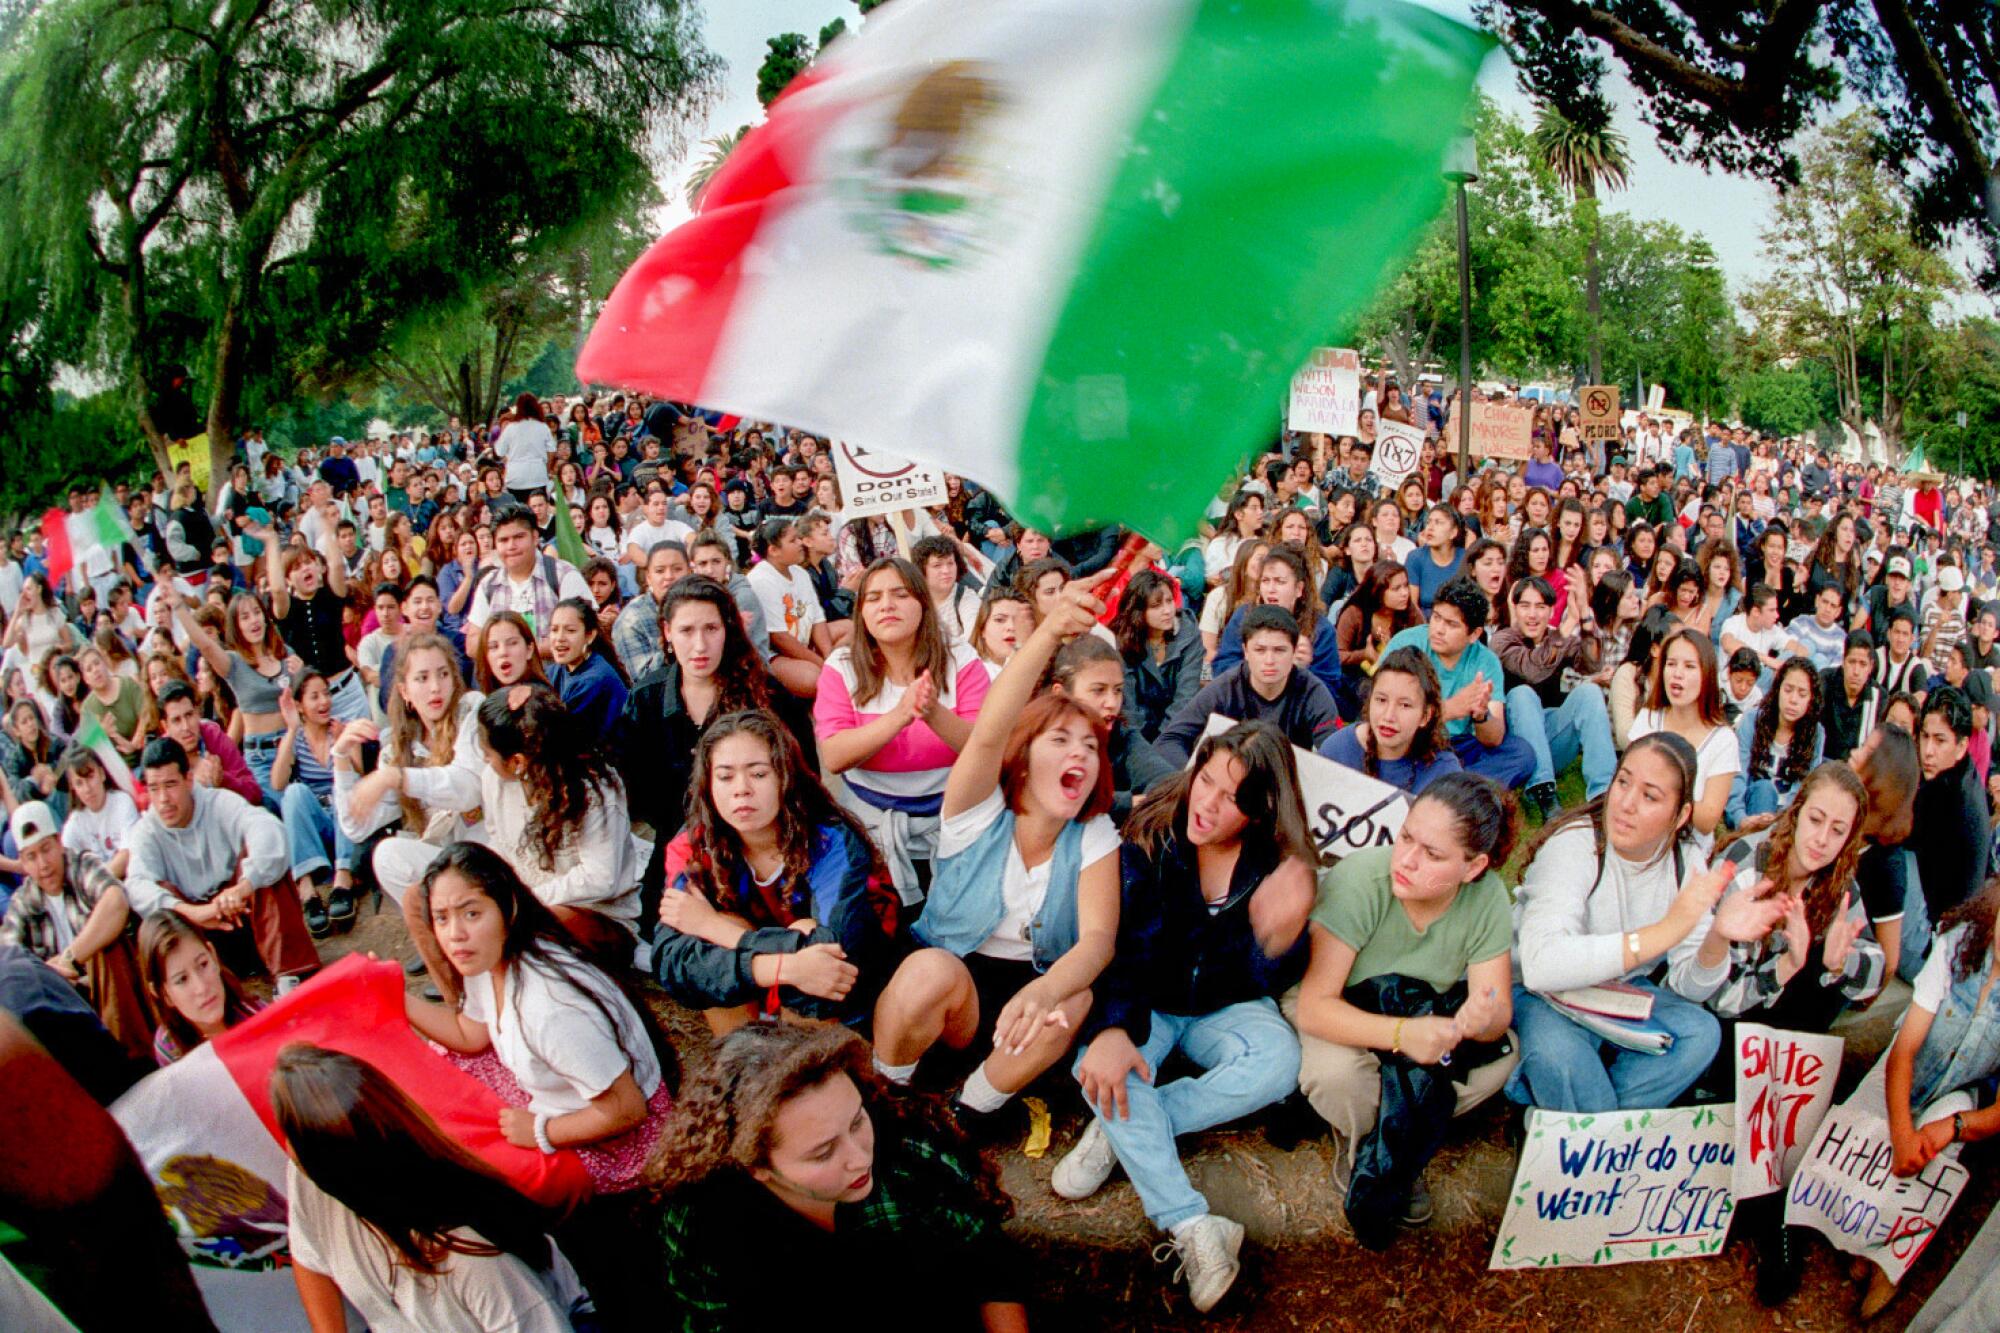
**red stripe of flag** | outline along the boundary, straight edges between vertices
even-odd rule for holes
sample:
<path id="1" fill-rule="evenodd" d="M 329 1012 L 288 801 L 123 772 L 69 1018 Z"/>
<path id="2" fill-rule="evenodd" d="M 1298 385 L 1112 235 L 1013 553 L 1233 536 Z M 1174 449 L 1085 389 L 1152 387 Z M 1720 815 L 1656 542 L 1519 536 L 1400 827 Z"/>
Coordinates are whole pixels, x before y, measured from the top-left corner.
<path id="1" fill-rule="evenodd" d="M 500 1100 L 490 1089 L 443 1058 L 412 1030 L 406 1017 L 402 969 L 394 962 L 374 962 L 352 953 L 260 1013 L 211 1041 L 212 1047 L 270 1133 L 283 1145 L 267 1089 L 277 1055 L 286 1045 L 304 1043 L 340 1051 L 371 1063 L 422 1106 L 445 1132 L 526 1195 L 554 1209 L 587 1198 L 593 1186 L 581 1161 L 572 1150 L 549 1155 L 509 1144 L 499 1132 Z"/>
<path id="2" fill-rule="evenodd" d="M 579 381 L 591 384 L 614 384 L 685 402 L 703 403 L 702 390 L 743 279 L 742 254 L 758 230 L 782 206 L 821 137 L 838 119 L 842 106 L 800 107 L 797 95 L 828 76 L 811 68 L 796 79 L 771 109 L 766 123 L 752 131 L 726 159 L 700 197 L 700 212 L 651 246 L 617 283 L 576 362 Z"/>
<path id="3" fill-rule="evenodd" d="M 67 524 L 67 511 L 57 508 L 52 508 L 45 512 L 42 522 L 42 531 L 45 543 L 44 559 L 52 588 L 59 589 L 74 564 L 74 559 Z"/>

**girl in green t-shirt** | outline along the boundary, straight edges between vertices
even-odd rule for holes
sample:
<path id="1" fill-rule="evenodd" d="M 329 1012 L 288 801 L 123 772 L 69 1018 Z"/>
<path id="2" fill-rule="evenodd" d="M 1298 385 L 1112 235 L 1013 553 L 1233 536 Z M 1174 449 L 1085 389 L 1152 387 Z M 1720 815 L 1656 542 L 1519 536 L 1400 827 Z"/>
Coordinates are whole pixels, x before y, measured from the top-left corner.
<path id="1" fill-rule="evenodd" d="M 1414 802 L 1393 844 L 1351 855 L 1320 875 L 1307 976 L 1285 999 L 1285 1012 L 1301 1033 L 1301 1088 L 1316 1111 L 1344 1138 L 1358 1168 L 1346 1191 L 1349 1218 L 1363 1244 L 1385 1246 L 1396 1220 L 1420 1226 L 1431 1214 L 1420 1171 L 1442 1138 L 1442 1124 L 1424 1122 L 1441 1106 L 1447 1120 L 1500 1091 L 1515 1060 L 1511 1052 L 1494 1052 L 1511 1023 L 1509 899 L 1495 868 L 1505 861 L 1516 839 L 1517 817 L 1513 801 L 1499 784 L 1475 774 L 1453 773 L 1434 781 Z"/>

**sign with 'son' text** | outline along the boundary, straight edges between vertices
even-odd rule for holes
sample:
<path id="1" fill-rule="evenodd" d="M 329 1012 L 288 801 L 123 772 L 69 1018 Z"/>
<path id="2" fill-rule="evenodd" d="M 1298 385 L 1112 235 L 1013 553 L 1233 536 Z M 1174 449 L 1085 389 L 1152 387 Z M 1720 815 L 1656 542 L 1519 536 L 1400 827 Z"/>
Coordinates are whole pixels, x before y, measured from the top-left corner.
<path id="1" fill-rule="evenodd" d="M 943 472 L 901 457 L 846 442 L 835 441 L 832 448 L 844 519 L 867 517 L 942 503 L 947 499 Z"/>
<path id="2" fill-rule="evenodd" d="M 1732 1107 L 1703 1107 L 1577 1114 L 1530 1111 L 1519 1165 L 1489 1266 L 1494 1269 L 1596 1266 L 1714 1255 L 1724 1246 L 1733 1207 L 1730 1179 L 1735 1146 Z"/>
<path id="3" fill-rule="evenodd" d="M 1734 1197 L 1741 1200 L 1775 1192 L 1790 1178 L 1831 1103 L 1845 1041 L 1840 1036 L 1786 1031 L 1751 1023 L 1739 1023 L 1735 1034 L 1736 1148 L 1733 1182 Z"/>
<path id="4" fill-rule="evenodd" d="M 1409 797 L 1403 790 L 1295 745 L 1293 749 L 1310 830 L 1320 854 L 1337 859 L 1351 853 L 1393 842 L 1409 810 Z M 1219 735 L 1237 725 L 1237 720 L 1218 714 L 1210 714 L 1203 736 Z"/>
<path id="5" fill-rule="evenodd" d="M 1392 490 L 1416 470 L 1425 438 L 1424 431 L 1410 424 L 1384 419 L 1378 423 L 1370 471 L 1386 492 Z"/>
<path id="6" fill-rule="evenodd" d="M 1620 439 L 1620 398 L 1618 385 L 1594 385 L 1584 387 L 1581 391 L 1579 401 L 1582 436 L 1586 441 L 1614 441 Z"/>
<path id="7" fill-rule="evenodd" d="M 1932 1240 L 1966 1183 L 1968 1172 L 1957 1160 L 1956 1145 L 1934 1158 L 1914 1177 L 1893 1174 L 1894 1153 L 1889 1126 L 1880 1106 L 1880 1082 L 1870 1077 L 1849 1101 L 1831 1110 L 1822 1121 L 1789 1186 L 1786 1198 L 1785 1223 L 1812 1227 L 1827 1236 L 1836 1248 L 1876 1263 L 1891 1280 L 1898 1281 Z"/>
<path id="8" fill-rule="evenodd" d="M 1335 435 L 1356 435 L 1360 402 L 1360 366 L 1358 353 L 1351 349 L 1319 348 L 1292 379 L 1286 424 L 1295 432 L 1314 432 Z"/>

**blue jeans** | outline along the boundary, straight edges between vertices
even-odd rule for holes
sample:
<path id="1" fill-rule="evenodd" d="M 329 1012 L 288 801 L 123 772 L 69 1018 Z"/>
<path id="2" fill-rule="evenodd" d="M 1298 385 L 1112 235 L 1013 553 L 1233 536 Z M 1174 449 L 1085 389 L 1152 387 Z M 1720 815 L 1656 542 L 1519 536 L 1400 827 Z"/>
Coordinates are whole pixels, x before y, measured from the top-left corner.
<path id="1" fill-rule="evenodd" d="M 1163 1230 L 1208 1213 L 1207 1200 L 1190 1184 L 1178 1154 L 1175 1138 L 1239 1118 L 1288 1096 L 1298 1086 L 1300 1055 L 1298 1038 L 1271 998 L 1230 1005 L 1207 1015 L 1187 1016 L 1153 1012 L 1149 1037 L 1139 1051 L 1152 1071 L 1176 1048 L 1207 1072 L 1158 1087 L 1131 1073 L 1126 1079 L 1129 1119 L 1099 1116 L 1099 1121 L 1140 1196 L 1150 1221 Z M 1079 1052 L 1073 1069 L 1080 1067 L 1086 1050 Z"/>
<path id="2" fill-rule="evenodd" d="M 1618 763 L 1603 691 L 1598 685 L 1586 681 L 1568 693 L 1559 708 L 1546 707 L 1533 687 L 1518 685 L 1505 696 L 1505 712 L 1508 734 L 1520 736 L 1534 751 L 1535 766 L 1530 785 L 1553 784 L 1558 773 L 1581 755 L 1586 800 L 1607 791 Z"/>
<path id="3" fill-rule="evenodd" d="M 276 755 L 285 733 L 281 729 L 265 733 L 246 734 L 241 742 L 240 749 L 246 764 L 267 796 L 272 790 L 271 774 Z"/>
<path id="4" fill-rule="evenodd" d="M 296 880 L 328 870 L 330 848 L 332 868 L 349 871 L 354 863 L 354 848 L 332 815 L 305 783 L 293 782 L 281 793 L 282 818 L 287 840 L 291 873 Z"/>
<path id="5" fill-rule="evenodd" d="M 1518 984 L 1514 988 L 1515 1029 L 1520 1041 L 1520 1061 L 1506 1088 L 1513 1101 L 1553 1112 L 1596 1113 L 1620 1109 L 1668 1107 L 1709 1068 L 1720 1046 L 1720 1022 L 1704 1007 L 1657 986 L 1637 982 L 1655 995 L 1652 1020 L 1674 1034 L 1673 1048 L 1657 1055 L 1626 1050 L 1588 1031 Z"/>
<path id="6" fill-rule="evenodd" d="M 1490 747 L 1481 742 L 1471 729 L 1451 738 L 1452 749 L 1466 770 L 1488 777 L 1510 789 L 1525 786 L 1535 771 L 1537 757 L 1532 747 L 1513 730 L 1511 726 L 1499 745 Z"/>
<path id="7" fill-rule="evenodd" d="M 1906 859 L 1906 873 L 1907 877 L 1898 972 L 1905 981 L 1913 983 L 1927 958 L 1932 942 L 1933 931 L 1914 853 L 1906 848 L 1901 853 Z"/>

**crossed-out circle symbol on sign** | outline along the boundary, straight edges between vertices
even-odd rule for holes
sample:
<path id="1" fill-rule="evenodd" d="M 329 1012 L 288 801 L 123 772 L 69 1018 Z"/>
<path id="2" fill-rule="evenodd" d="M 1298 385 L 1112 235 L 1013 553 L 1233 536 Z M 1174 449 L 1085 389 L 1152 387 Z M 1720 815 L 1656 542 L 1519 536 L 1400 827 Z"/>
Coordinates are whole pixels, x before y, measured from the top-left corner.
<path id="1" fill-rule="evenodd" d="M 1589 394 L 1588 406 L 1590 412 L 1594 417 L 1608 414 L 1610 407 L 1608 395 L 1601 393 Z"/>
<path id="2" fill-rule="evenodd" d="M 840 447 L 848 463 L 858 471 L 872 477 L 891 479 L 906 475 L 914 470 L 915 465 L 905 461 L 899 466 L 886 470 L 870 466 L 861 460 L 871 456 L 871 451 L 842 441 Z"/>

